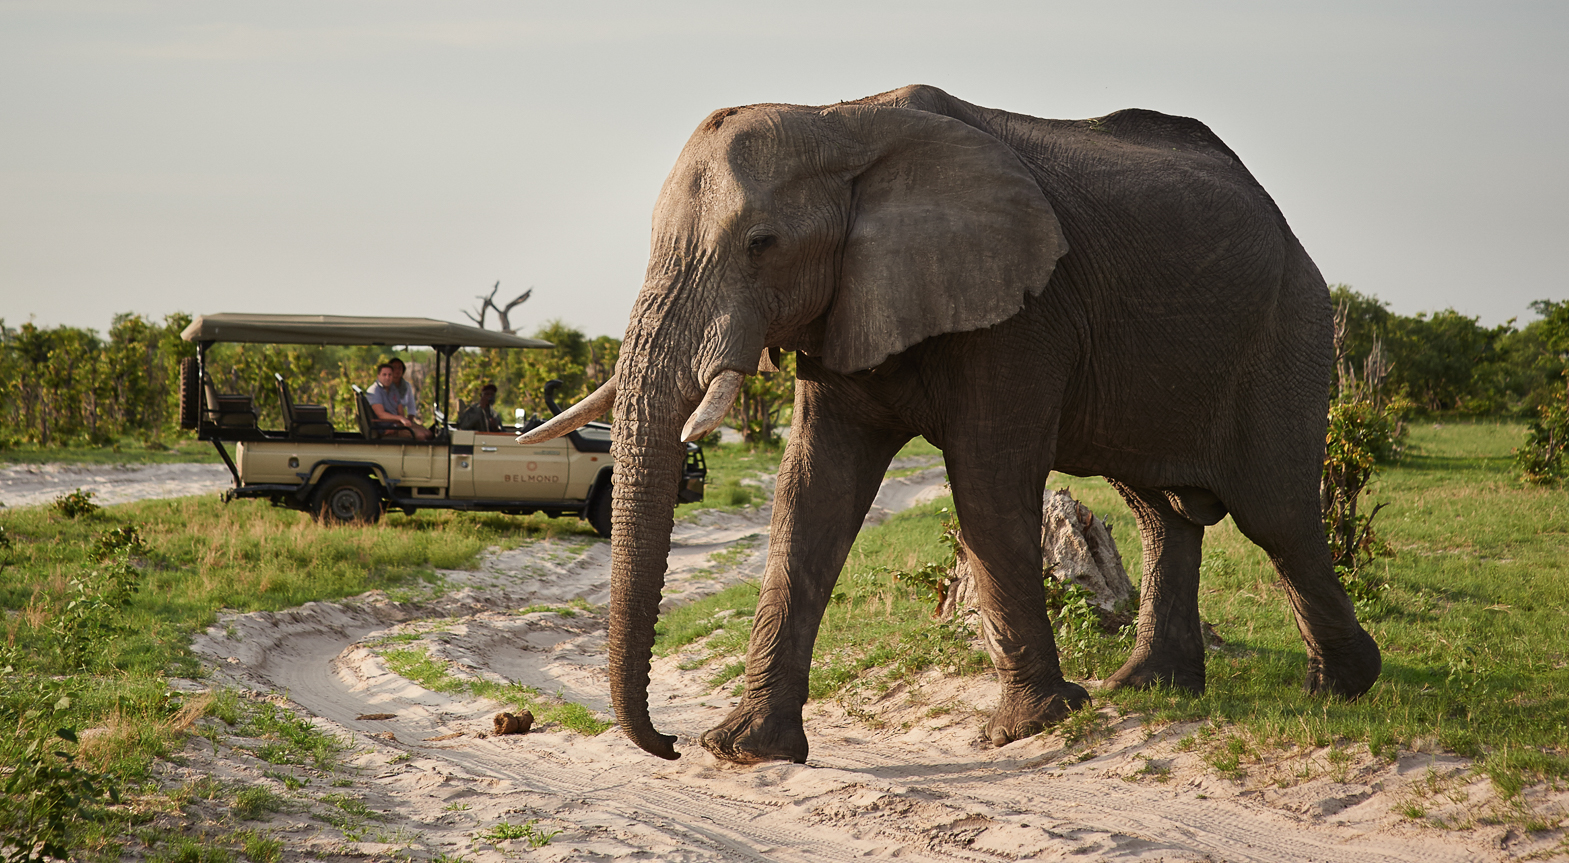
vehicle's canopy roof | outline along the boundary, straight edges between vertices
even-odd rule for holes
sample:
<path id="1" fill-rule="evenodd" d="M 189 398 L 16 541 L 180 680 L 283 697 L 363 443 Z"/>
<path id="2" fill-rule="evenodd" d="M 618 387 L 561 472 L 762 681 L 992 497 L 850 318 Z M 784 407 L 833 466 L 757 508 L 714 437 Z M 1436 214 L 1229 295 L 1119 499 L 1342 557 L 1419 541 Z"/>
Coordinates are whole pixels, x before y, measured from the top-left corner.
<path id="1" fill-rule="evenodd" d="M 550 342 L 426 318 L 397 317 L 253 314 L 222 313 L 197 317 L 181 334 L 186 341 L 204 341 L 326 345 L 402 345 L 519 348 L 547 348 L 555 346 Z"/>

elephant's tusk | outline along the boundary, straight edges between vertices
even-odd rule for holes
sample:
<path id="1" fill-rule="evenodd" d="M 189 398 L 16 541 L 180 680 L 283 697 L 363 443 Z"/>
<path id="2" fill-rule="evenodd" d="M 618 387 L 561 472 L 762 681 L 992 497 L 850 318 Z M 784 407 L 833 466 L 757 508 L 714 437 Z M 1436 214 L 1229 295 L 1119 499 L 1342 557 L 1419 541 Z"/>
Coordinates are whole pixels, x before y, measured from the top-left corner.
<path id="1" fill-rule="evenodd" d="M 611 408 L 617 391 L 617 380 L 614 376 L 585 398 L 540 426 L 517 436 L 516 441 L 521 444 L 534 444 L 543 443 L 579 429 Z"/>
<path id="2" fill-rule="evenodd" d="M 744 379 L 743 373 L 732 370 L 724 370 L 711 380 L 705 397 L 686 423 L 682 432 L 682 440 L 688 442 L 698 441 L 719 427 L 738 395 Z"/>

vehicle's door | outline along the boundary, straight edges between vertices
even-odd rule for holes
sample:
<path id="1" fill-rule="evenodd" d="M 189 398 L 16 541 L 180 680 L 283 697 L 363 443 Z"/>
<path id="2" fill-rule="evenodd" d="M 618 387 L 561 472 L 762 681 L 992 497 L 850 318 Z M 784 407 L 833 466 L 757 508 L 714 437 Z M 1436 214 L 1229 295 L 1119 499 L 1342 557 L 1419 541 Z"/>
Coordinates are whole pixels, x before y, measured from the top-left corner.
<path id="1" fill-rule="evenodd" d="M 475 433 L 472 460 L 475 499 L 548 501 L 564 499 L 569 479 L 568 443 L 562 439 L 544 444 L 522 445 L 517 443 L 515 432 Z"/>

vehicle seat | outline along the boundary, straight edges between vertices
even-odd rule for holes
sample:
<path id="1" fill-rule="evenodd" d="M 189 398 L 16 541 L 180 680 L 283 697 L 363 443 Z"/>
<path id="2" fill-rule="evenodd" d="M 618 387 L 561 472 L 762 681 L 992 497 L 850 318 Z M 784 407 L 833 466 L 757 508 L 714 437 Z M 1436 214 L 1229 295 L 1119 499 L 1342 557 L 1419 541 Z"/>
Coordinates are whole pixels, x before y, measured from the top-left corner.
<path id="1" fill-rule="evenodd" d="M 256 429 L 258 422 L 258 413 L 250 396 L 241 394 L 219 394 L 211 378 L 204 373 L 202 377 L 203 397 L 201 422 L 224 428 L 237 429 Z"/>
<path id="2" fill-rule="evenodd" d="M 351 385 L 356 400 L 358 424 L 361 435 L 368 440 L 380 439 L 386 431 L 400 426 L 396 423 L 374 419 L 374 413 L 363 390 L 356 385 Z"/>
<path id="3" fill-rule="evenodd" d="M 281 408 L 286 431 L 290 436 L 309 437 L 331 437 L 334 432 L 326 406 L 294 403 L 288 386 L 280 374 L 274 374 L 279 390 Z"/>

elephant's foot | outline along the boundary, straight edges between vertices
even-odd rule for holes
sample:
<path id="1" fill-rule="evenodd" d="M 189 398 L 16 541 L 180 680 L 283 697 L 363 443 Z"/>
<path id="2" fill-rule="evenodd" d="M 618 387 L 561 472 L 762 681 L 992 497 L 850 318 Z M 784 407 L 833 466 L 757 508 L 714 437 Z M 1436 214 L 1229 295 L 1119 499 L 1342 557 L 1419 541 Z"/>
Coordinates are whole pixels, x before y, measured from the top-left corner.
<path id="1" fill-rule="evenodd" d="M 1000 747 L 1014 741 L 1031 737 L 1064 720 L 1074 711 L 1089 704 L 1090 696 L 1082 687 L 1072 682 L 1062 681 L 1054 687 L 1041 691 L 1015 690 L 1005 687 L 1001 703 L 985 727 L 984 734 L 996 746 Z"/>
<path id="2" fill-rule="evenodd" d="M 1104 688 L 1109 691 L 1120 689 L 1147 689 L 1165 685 L 1197 695 L 1204 693 L 1206 684 L 1204 658 L 1202 653 L 1195 659 L 1185 661 L 1174 659 L 1171 651 L 1148 652 L 1136 651 L 1120 669 L 1104 681 Z"/>
<path id="3" fill-rule="evenodd" d="M 808 743 L 800 716 L 786 717 L 743 701 L 722 723 L 704 733 L 699 740 L 701 746 L 719 758 L 741 764 L 750 764 L 776 760 L 804 763 L 808 754 Z"/>
<path id="4" fill-rule="evenodd" d="M 1339 643 L 1319 643 L 1315 651 L 1310 644 L 1308 670 L 1305 685 L 1307 692 L 1332 694 L 1351 701 L 1368 691 L 1381 673 L 1381 653 L 1374 639 L 1364 630 L 1359 629 L 1354 636 Z"/>

